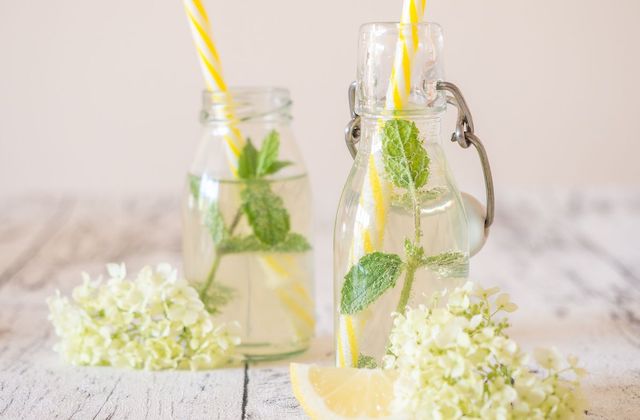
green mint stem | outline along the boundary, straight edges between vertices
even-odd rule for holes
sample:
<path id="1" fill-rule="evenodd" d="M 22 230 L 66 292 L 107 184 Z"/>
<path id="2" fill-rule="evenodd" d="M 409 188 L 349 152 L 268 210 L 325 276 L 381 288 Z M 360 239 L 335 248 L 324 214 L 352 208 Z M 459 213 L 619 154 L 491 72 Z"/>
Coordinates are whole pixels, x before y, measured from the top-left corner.
<path id="1" fill-rule="evenodd" d="M 411 295 L 411 291 L 415 277 L 415 273 L 417 269 L 417 267 L 412 266 L 412 262 L 410 260 L 407 270 L 404 281 L 404 283 L 396 310 L 396 312 L 403 314 L 405 313 L 407 305 Z"/>
<path id="2" fill-rule="evenodd" d="M 408 302 L 410 298 L 416 272 L 420 264 L 420 262 L 415 255 L 409 255 L 407 263 L 407 269 L 403 286 L 398 304 L 396 310 L 396 312 L 403 314 L 405 313 Z M 420 247 L 420 240 L 422 235 L 421 224 L 421 208 L 415 188 L 410 188 L 409 191 L 413 205 L 414 217 L 414 248 L 417 249 Z"/>
<path id="3" fill-rule="evenodd" d="M 414 212 L 414 218 L 415 240 L 415 246 L 418 247 L 420 246 L 420 240 L 422 235 L 421 224 L 421 210 L 417 195 L 415 189 L 411 193 L 412 197 Z"/>
<path id="4" fill-rule="evenodd" d="M 242 209 L 239 209 L 236 214 L 229 229 L 229 236 L 231 236 L 234 232 L 242 217 L 243 212 Z"/>
<path id="5" fill-rule="evenodd" d="M 221 262 L 222 255 L 216 251 L 216 257 L 215 257 L 211 268 L 207 277 L 207 279 L 203 287 L 200 292 L 201 301 L 206 302 L 207 298 L 207 293 L 209 289 L 213 283 L 215 276 Z"/>
<path id="6" fill-rule="evenodd" d="M 200 296 L 202 301 L 206 303 L 208 292 L 214 281 L 216 274 L 221 262 L 222 256 L 216 245 L 215 250 L 215 257 L 205 283 L 200 292 Z M 243 213 L 241 207 L 235 215 L 229 230 L 230 237 L 234 232 L 240 221 Z"/>

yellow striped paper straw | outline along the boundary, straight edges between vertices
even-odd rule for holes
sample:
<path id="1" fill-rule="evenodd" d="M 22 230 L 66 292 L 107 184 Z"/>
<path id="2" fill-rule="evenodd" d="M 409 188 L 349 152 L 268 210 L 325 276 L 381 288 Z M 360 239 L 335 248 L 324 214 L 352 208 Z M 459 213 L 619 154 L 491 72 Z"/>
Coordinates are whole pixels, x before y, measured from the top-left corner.
<path id="1" fill-rule="evenodd" d="M 207 88 L 210 91 L 218 91 L 225 95 L 228 94 L 228 88 L 223 78 L 221 61 L 213 40 L 209 18 L 203 5 L 200 0 L 183 0 L 192 35 Z M 237 127 L 237 123 L 232 108 L 231 98 L 227 96 L 226 118 L 230 120 L 230 135 L 225 136 L 227 155 L 232 173 L 236 176 L 239 155 L 245 143 L 244 138 Z"/>
<path id="2" fill-rule="evenodd" d="M 375 153 L 380 146 L 373 143 L 367 166 L 367 173 L 356 216 L 356 226 L 350 254 L 350 263 L 354 266 L 362 256 L 380 249 L 383 243 L 387 212 L 391 187 L 382 178 L 384 167 L 380 153 Z M 411 65 L 419 44 L 419 32 L 417 27 L 413 25 L 410 37 L 400 28 L 394 61 L 387 94 L 386 107 L 389 110 L 401 109 L 406 106 L 411 91 Z M 356 316 L 340 315 L 338 326 L 336 359 L 338 367 L 358 367 L 360 335 L 366 321 L 366 313 Z M 401 24 L 416 24 L 423 20 L 426 7 L 426 0 L 404 0 Z"/>
<path id="3" fill-rule="evenodd" d="M 403 5 L 403 11 L 401 24 L 413 24 L 410 37 L 400 28 L 399 36 L 392 73 L 387 95 L 387 110 L 402 109 L 406 105 L 410 94 L 411 86 L 411 68 L 413 59 L 419 45 L 419 29 L 415 24 L 421 22 L 423 18 L 426 6 L 426 0 L 406 0 Z"/>
<path id="4" fill-rule="evenodd" d="M 291 316 L 292 326 L 298 339 L 303 340 L 310 338 L 315 328 L 314 303 L 312 298 L 306 286 L 300 279 L 309 275 L 303 271 L 303 266 L 296 255 L 290 254 L 271 254 L 262 257 L 260 260 L 262 266 L 266 274 L 266 283 L 269 288 L 275 292 L 279 299 Z"/>
<path id="5" fill-rule="evenodd" d="M 230 135 L 225 136 L 227 157 L 233 175 L 237 177 L 238 158 L 245 143 L 244 138 L 237 127 L 238 123 L 233 111 L 232 98 L 228 95 L 228 88 L 223 78 L 221 61 L 213 40 L 210 21 L 201 0 L 183 0 L 184 5 L 206 85 L 209 91 L 217 91 L 226 96 L 225 100 L 228 101 L 225 111 L 225 116 L 230 122 Z M 268 277 L 276 280 L 271 281 L 272 287 L 285 307 L 292 316 L 295 329 L 300 337 L 309 336 L 315 327 L 315 321 L 312 301 L 305 285 L 298 278 L 292 278 L 292 274 L 287 272 L 277 256 L 268 256 L 261 258 Z M 289 262 L 289 266 L 293 270 L 296 266 L 295 262 Z"/>

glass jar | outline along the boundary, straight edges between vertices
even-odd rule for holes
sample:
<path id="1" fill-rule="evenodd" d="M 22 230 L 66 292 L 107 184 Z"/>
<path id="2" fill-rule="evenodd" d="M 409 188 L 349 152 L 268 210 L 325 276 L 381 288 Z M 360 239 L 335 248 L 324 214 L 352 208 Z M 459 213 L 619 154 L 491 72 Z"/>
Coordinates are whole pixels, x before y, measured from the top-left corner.
<path id="1" fill-rule="evenodd" d="M 277 359 L 301 352 L 308 348 L 315 327 L 311 238 L 311 194 L 305 166 L 298 151 L 290 125 L 291 101 L 287 90 L 276 88 L 244 88 L 223 92 L 204 92 L 201 117 L 203 136 L 187 178 L 183 206 L 183 252 L 185 276 L 197 287 L 208 310 L 224 322 L 238 322 L 240 329 L 240 351 L 249 359 Z"/>
<path id="2" fill-rule="evenodd" d="M 359 58 L 353 114 L 358 126 L 359 143 L 353 166 L 345 185 L 337 212 L 334 237 L 334 282 L 336 361 L 338 366 L 367 367 L 378 365 L 385 354 L 392 325 L 392 314 L 427 301 L 435 292 L 462 284 L 467 277 L 470 252 L 468 219 L 461 194 L 457 187 L 442 147 L 441 120 L 446 109 L 447 97 L 436 84 L 443 79 L 442 54 L 443 39 L 441 27 L 436 24 L 375 23 L 364 25 L 360 32 Z"/>

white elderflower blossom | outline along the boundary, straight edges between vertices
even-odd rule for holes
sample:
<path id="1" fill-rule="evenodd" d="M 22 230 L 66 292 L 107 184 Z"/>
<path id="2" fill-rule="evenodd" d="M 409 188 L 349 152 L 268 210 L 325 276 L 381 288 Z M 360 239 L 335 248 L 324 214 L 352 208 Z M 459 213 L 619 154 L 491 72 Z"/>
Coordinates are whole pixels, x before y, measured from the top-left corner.
<path id="1" fill-rule="evenodd" d="M 564 363 L 556 349 L 535 351 L 535 358 L 546 374 L 534 374 L 527 365 L 529 358 L 505 332 L 508 324 L 506 319 L 496 320 L 495 315 L 501 312 L 514 312 L 518 307 L 511 302 L 508 294 L 499 294 L 498 288 L 482 289 L 469 282 L 462 287 L 438 295 L 428 304 L 395 315 L 388 354 L 384 359 L 385 368 L 398 369 L 399 377 L 395 384 L 394 410 L 397 414 L 414 419 L 570 419 L 583 417 L 585 406 L 578 378 L 586 373 L 578 364 L 576 357 L 570 357 Z"/>
<path id="2" fill-rule="evenodd" d="M 126 269 L 124 265 L 108 264 L 109 280 L 91 280 L 87 274 L 83 274 L 83 283 L 72 291 L 72 302 L 58 292 L 47 300 L 50 311 L 49 317 L 55 328 L 56 333 L 61 339 L 55 348 L 67 361 L 75 365 L 99 365 L 151 370 L 172 369 L 205 369 L 214 368 L 233 360 L 235 346 L 239 344 L 239 339 L 231 333 L 226 326 L 217 324 L 205 308 L 196 290 L 184 280 L 178 278 L 176 271 L 166 264 L 158 266 L 155 271 L 149 267 L 143 268 L 135 280 L 126 280 Z"/>

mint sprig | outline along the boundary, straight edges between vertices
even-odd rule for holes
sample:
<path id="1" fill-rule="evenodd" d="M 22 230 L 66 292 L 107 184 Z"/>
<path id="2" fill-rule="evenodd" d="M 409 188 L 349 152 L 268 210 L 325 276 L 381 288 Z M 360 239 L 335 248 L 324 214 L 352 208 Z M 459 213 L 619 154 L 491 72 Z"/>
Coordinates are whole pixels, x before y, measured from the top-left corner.
<path id="1" fill-rule="evenodd" d="M 466 256 L 458 251 L 447 252 L 437 255 L 427 256 L 420 240 L 423 234 L 421 227 L 421 208 L 422 200 L 432 200 L 442 193 L 438 190 L 426 190 L 422 189 L 428 182 L 430 173 L 429 169 L 430 159 L 421 139 L 419 131 L 414 122 L 400 119 L 395 119 L 386 122 L 382 130 L 382 155 L 387 178 L 396 187 L 404 191 L 400 196 L 401 204 L 412 211 L 414 218 L 414 238 L 405 240 L 405 252 L 404 261 L 399 255 L 376 252 L 364 256 L 347 272 L 341 291 L 340 313 L 350 315 L 361 311 L 378 299 L 388 290 L 395 287 L 400 276 L 404 271 L 404 281 L 396 311 L 403 314 L 410 297 L 416 271 L 421 268 L 425 267 L 442 275 L 453 274 L 466 274 Z"/>
<path id="2" fill-rule="evenodd" d="M 238 158 L 238 177 L 243 183 L 243 188 L 240 194 L 241 204 L 228 226 L 225 221 L 217 200 L 209 205 L 204 217 L 204 224 L 210 233 L 214 246 L 215 257 L 208 275 L 200 290 L 200 295 L 208 310 L 212 312 L 229 300 L 232 294 L 214 281 L 222 259 L 226 255 L 252 252 L 269 253 L 298 253 L 310 251 L 311 246 L 304 236 L 290 231 L 290 216 L 281 197 L 274 192 L 266 178 L 289 166 L 292 162 L 279 160 L 280 146 L 280 137 L 277 131 L 273 130 L 265 138 L 259 151 L 248 138 Z M 192 196 L 198 201 L 201 197 L 201 178 L 189 175 L 189 186 Z M 252 232 L 248 235 L 234 235 L 235 231 L 244 216 Z"/>

